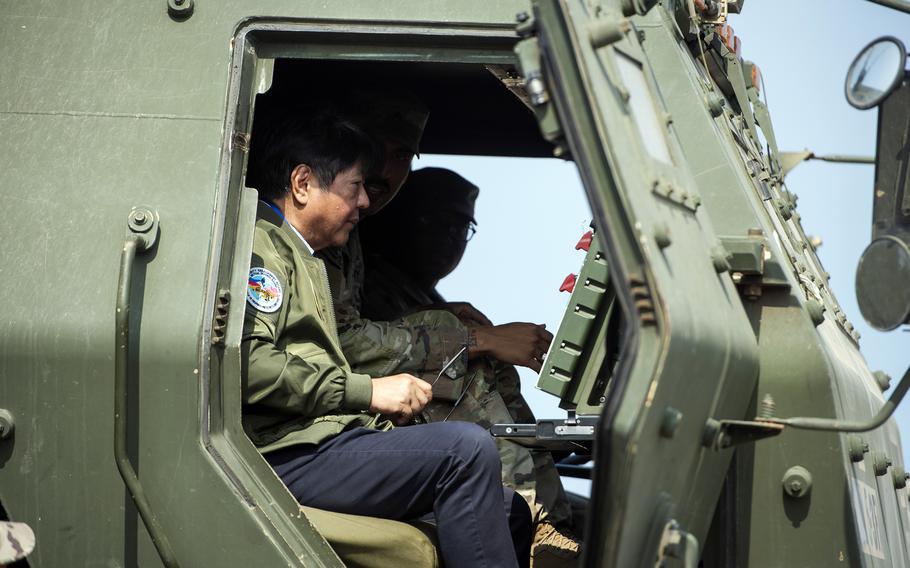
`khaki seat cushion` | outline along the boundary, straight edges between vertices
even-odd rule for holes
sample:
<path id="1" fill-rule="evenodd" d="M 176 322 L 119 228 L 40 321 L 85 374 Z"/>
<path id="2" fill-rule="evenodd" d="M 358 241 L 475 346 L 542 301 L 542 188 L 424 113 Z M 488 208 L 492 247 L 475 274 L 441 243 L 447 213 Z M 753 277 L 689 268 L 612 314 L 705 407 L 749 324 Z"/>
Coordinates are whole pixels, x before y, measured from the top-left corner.
<path id="1" fill-rule="evenodd" d="M 371 517 L 325 511 L 309 507 L 301 507 L 302 511 L 332 547 L 346 566 L 364 568 L 387 568 L 393 566 L 405 566 L 419 568 L 438 568 L 442 566 L 436 547 L 437 541 L 433 525 L 421 522 L 407 523 Z"/>

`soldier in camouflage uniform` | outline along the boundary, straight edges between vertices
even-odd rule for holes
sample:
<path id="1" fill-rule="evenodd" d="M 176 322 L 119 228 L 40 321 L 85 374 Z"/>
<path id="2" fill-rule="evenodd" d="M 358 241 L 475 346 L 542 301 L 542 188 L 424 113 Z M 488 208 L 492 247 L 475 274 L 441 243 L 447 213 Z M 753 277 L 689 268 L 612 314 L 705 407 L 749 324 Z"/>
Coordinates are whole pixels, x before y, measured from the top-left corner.
<path id="1" fill-rule="evenodd" d="M 397 242 L 394 238 L 386 239 L 380 226 L 388 228 L 388 224 L 376 223 L 376 229 L 353 245 L 335 251 L 337 272 L 332 279 L 343 349 L 356 370 L 363 372 L 414 372 L 434 383 L 434 402 L 425 409 L 424 416 L 427 421 L 458 420 L 472 422 L 488 428 L 494 423 L 520 422 L 533 423 L 535 418 L 520 392 L 520 380 L 514 367 L 489 356 L 472 357 L 467 363 L 462 355 L 445 378 L 433 381 L 446 358 L 461 351 L 458 336 L 493 324 L 467 304 L 446 304 L 435 290 L 436 280 L 452 271 L 461 259 L 466 241 L 466 220 L 473 221 L 473 204 L 478 189 L 452 171 L 428 169 L 415 173 L 418 187 L 428 190 L 429 201 L 441 199 L 439 207 L 460 218 L 457 223 L 446 225 L 462 232 L 453 242 L 443 243 L 428 236 L 410 240 L 430 245 L 427 253 L 408 257 L 408 266 L 424 266 L 437 277 L 430 283 L 417 284 L 412 275 L 386 262 L 382 271 L 364 276 L 362 243 Z M 571 512 L 552 458 L 548 452 L 532 452 L 512 442 L 497 440 L 503 467 L 503 482 L 524 496 L 532 507 L 538 527 L 534 560 L 537 567 L 567 564 L 577 556 L 578 544 L 566 527 L 571 524 Z M 467 193 L 455 191 L 446 198 L 431 189 L 432 181 L 440 175 L 460 188 L 472 188 Z M 403 236 L 424 230 L 420 217 L 398 217 Z M 447 310 L 419 308 L 454 306 L 468 325 L 464 325 Z M 396 335 L 402 343 L 398 351 L 382 353 Z M 546 349 L 535 353 L 537 370 Z M 419 355 L 408 358 L 408 348 Z M 401 209 L 414 210 L 407 203 Z M 360 305 L 365 298 L 369 305 Z"/>

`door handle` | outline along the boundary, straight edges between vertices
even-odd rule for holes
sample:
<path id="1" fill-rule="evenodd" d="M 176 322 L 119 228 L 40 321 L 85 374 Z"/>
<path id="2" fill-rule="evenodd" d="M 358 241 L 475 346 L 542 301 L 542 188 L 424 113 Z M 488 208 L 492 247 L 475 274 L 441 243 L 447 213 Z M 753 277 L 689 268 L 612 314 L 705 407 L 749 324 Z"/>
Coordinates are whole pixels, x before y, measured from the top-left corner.
<path id="1" fill-rule="evenodd" d="M 158 213 L 149 207 L 136 206 L 129 212 L 127 230 L 121 253 L 115 316 L 115 366 L 114 395 L 114 454 L 118 470 L 159 554 L 162 561 L 167 568 L 174 568 L 178 566 L 176 559 L 162 528 L 150 507 L 142 486 L 130 461 L 127 450 L 127 410 L 129 375 L 131 286 L 134 264 L 138 254 L 151 250 L 156 243 L 159 230 Z"/>

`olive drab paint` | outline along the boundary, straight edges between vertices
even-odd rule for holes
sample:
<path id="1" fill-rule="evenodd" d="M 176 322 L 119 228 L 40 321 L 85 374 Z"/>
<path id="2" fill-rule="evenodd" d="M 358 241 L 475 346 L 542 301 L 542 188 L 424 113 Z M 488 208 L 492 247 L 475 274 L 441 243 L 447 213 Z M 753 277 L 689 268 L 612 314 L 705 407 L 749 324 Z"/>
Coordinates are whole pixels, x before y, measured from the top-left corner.
<path id="1" fill-rule="evenodd" d="M 559 156 L 576 163 L 595 216 L 567 308 L 537 386 L 558 398 L 567 415 L 546 417 L 536 425 L 493 425 L 493 434 L 556 447 L 581 447 L 594 454 L 593 487 L 584 530 L 584 566 L 749 566 L 898 566 L 910 564 L 907 470 L 895 421 L 862 433 L 796 429 L 781 419 L 798 416 L 868 421 L 883 406 L 883 378 L 872 375 L 859 350 L 859 337 L 839 306 L 783 178 L 791 163 L 777 148 L 770 111 L 761 99 L 759 67 L 741 58 L 740 41 L 726 23 L 726 14 L 748 9 L 742 0 L 483 1 L 155 0 L 99 4 L 77 1 L 1 4 L 0 9 L 0 192 L 0 270 L 26 277 L 29 297 L 6 293 L 0 303 L 0 505 L 8 520 L 27 523 L 36 535 L 30 566 L 343 566 L 342 559 L 374 566 L 397 564 L 412 545 L 414 566 L 438 565 L 431 539 L 411 525 L 301 509 L 251 444 L 240 424 L 240 337 L 247 304 L 269 312 L 286 300 L 275 274 L 249 272 L 257 194 L 244 183 L 258 94 L 280 87 L 279 60 L 298 60 L 310 65 L 431 65 L 440 86 L 480 71 L 509 97 L 465 102 L 464 117 L 496 104 L 519 107 L 502 132 L 505 143 L 459 131 L 426 140 L 420 151 L 473 150 L 479 154 Z M 426 102 L 449 105 L 458 95 L 427 87 Z M 353 536 L 361 522 L 370 527 L 362 541 Z"/>

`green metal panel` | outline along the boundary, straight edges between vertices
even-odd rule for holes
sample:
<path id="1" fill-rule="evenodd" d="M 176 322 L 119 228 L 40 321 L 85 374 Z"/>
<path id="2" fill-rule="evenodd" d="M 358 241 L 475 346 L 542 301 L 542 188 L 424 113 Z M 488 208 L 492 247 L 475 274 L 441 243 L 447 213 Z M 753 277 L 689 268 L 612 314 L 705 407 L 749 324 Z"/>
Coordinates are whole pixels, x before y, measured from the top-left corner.
<path id="1" fill-rule="evenodd" d="M 704 207 L 719 230 L 738 272 L 745 308 L 759 343 L 760 373 L 751 415 L 757 414 L 757 401 L 770 394 L 776 403 L 776 416 L 814 416 L 856 419 L 873 415 L 884 403 L 880 391 L 858 350 L 857 339 L 827 284 L 827 276 L 801 228 L 798 212 L 787 216 L 777 204 L 789 197 L 784 187 L 772 181 L 764 188 L 748 163 L 751 158 L 739 140 L 749 137 L 729 105 L 716 116 L 704 102 L 717 95 L 701 79 L 691 56 L 681 46 L 668 12 L 656 10 L 636 22 L 649 37 L 644 46 L 660 83 L 676 86 L 664 95 L 687 160 L 696 176 L 704 199 Z M 902 532 L 906 517 L 905 491 L 896 490 L 888 475 L 875 477 L 870 458 L 855 464 L 849 459 L 846 434 L 790 430 L 775 438 L 737 450 L 736 466 L 729 479 L 737 496 L 724 504 L 732 509 L 720 522 L 736 522 L 736 565 L 766 566 L 773 565 L 830 566 L 836 562 L 869 566 L 906 564 L 908 543 Z M 814 481 L 810 499 L 793 499 L 782 492 L 783 473 L 797 464 L 812 472 Z M 894 423 L 861 436 L 874 449 L 887 453 L 896 464 L 902 461 Z M 752 248 L 759 240 L 762 244 L 763 267 Z"/>
<path id="2" fill-rule="evenodd" d="M 338 565 L 334 554 L 314 532 L 233 421 L 223 433 L 215 423 L 207 449 L 202 440 L 209 418 L 220 414 L 202 406 L 209 353 L 207 332 L 216 294 L 209 272 L 214 244 L 229 210 L 228 225 L 237 221 L 238 202 L 228 207 L 223 198 L 230 176 L 220 177 L 234 33 L 242 21 L 262 17 L 415 21 L 430 29 L 447 22 L 476 22 L 479 28 L 511 20 L 522 4 L 469 2 L 449 3 L 197 2 L 194 16 L 183 22 L 170 20 L 164 1 L 135 3 L 43 2 L 0 5 L 0 119 L 3 193 L 8 204 L 1 210 L 3 272 L 26 283 L 24 297 L 6 296 L 0 303 L 5 322 L 0 335 L 0 398 L 18 421 L 13 439 L 3 440 L 0 458 L 0 499 L 10 517 L 31 523 L 39 545 L 28 561 L 34 566 L 153 565 L 160 563 L 116 471 L 112 454 L 114 314 L 116 274 L 129 209 L 136 204 L 149 205 L 161 216 L 161 234 L 155 250 L 140 257 L 133 289 L 133 351 L 129 417 L 130 453 L 150 503 L 182 565 Z M 236 397 L 212 402 L 235 405 L 232 421 L 240 407 Z"/>
<path id="3" fill-rule="evenodd" d="M 162 1 L 103 3 L 80 1 L 0 3 L 0 188 L 6 200 L 0 211 L 0 269 L 13 290 L 0 298 L 0 406 L 13 412 L 17 427 L 12 437 L 0 441 L 0 501 L 11 518 L 29 522 L 38 536 L 32 566 L 156 565 L 161 563 L 113 463 L 114 304 L 117 272 L 129 208 L 142 204 L 158 212 L 162 232 L 154 249 L 140 256 L 134 276 L 127 446 L 150 505 L 181 565 L 339 566 L 339 562 L 240 429 L 239 326 L 255 196 L 241 186 L 256 79 L 268 75 L 269 59 L 279 56 L 371 60 L 508 63 L 514 14 L 528 9 L 527 1 L 221 1 L 197 0 L 192 18 L 172 21 Z M 708 420 L 753 418 L 765 393 L 773 396 L 778 416 L 869 417 L 883 399 L 795 213 L 795 200 L 775 178 L 775 160 L 756 144 L 758 128 L 769 138 L 771 125 L 752 92 L 742 77 L 749 66 L 721 48 L 717 59 L 734 71 L 726 107 L 713 104 L 725 96 L 697 64 L 672 20 L 672 0 L 633 21 L 633 33 L 615 35 L 618 14 L 591 1 L 540 2 L 536 14 L 539 45 L 523 44 L 522 63 L 532 63 L 539 52 L 553 103 L 537 110 L 545 135 L 576 160 L 601 230 L 597 244 L 608 258 L 613 310 L 628 324 L 618 339 L 610 336 L 605 312 L 584 331 L 566 317 L 558 337 L 577 332 L 594 354 L 577 364 L 572 384 L 549 385 L 564 397 L 563 406 L 602 413 L 588 545 L 588 563 L 619 566 L 653 565 L 670 518 L 707 547 L 706 566 L 714 547 L 730 546 L 734 565 L 908 565 L 908 491 L 893 482 L 903 461 L 895 423 L 860 436 L 872 451 L 853 462 L 847 434 L 792 431 L 738 450 L 716 518 L 734 528 L 733 543 L 705 539 L 734 449 L 714 450 L 703 443 Z M 620 342 L 623 350 L 605 401 L 586 399 L 597 383 L 606 340 Z M 782 475 L 797 464 L 814 475 L 810 498 L 795 500 L 782 492 Z M 894 464 L 877 476 L 874 461 L 885 456 Z M 731 273 L 723 272 L 724 252 L 730 253 Z"/>
<path id="4" fill-rule="evenodd" d="M 607 10 L 592 10 L 583 2 L 566 2 L 563 11 L 548 2 L 535 3 L 538 32 L 550 71 L 549 86 L 560 112 L 561 125 L 595 208 L 617 291 L 632 325 L 637 327 L 638 344 L 623 351 L 624 362 L 613 378 L 600 435 L 593 505 L 602 515 L 588 539 L 588 553 L 597 564 L 616 566 L 653 565 L 672 521 L 701 541 L 707 532 L 721 484 L 733 451 L 716 452 L 701 443 L 707 419 L 743 418 L 757 373 L 758 352 L 754 336 L 730 276 L 716 272 L 710 256 L 718 241 L 709 217 L 702 210 L 696 185 L 662 106 L 662 97 L 636 35 L 630 33 L 610 44 L 599 43 L 597 29 L 610 26 L 621 15 Z M 665 426 L 667 415 L 678 419 L 673 426 Z M 633 287 L 646 290 L 632 297 Z M 626 242 L 633 252 L 617 247 Z"/>

